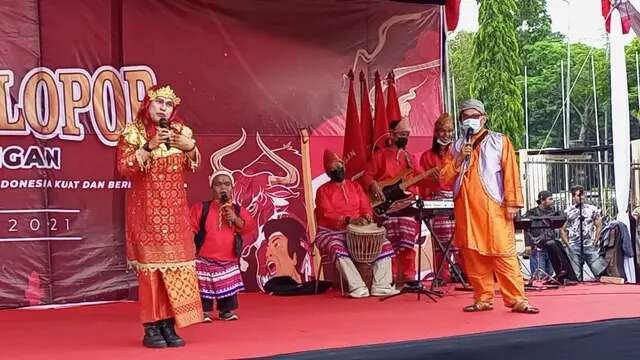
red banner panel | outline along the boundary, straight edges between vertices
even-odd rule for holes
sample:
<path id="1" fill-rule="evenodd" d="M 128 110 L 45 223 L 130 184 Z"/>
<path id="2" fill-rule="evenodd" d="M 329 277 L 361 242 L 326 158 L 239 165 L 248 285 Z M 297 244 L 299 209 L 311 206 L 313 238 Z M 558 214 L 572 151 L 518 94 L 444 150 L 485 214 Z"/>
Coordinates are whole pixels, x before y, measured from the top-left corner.
<path id="1" fill-rule="evenodd" d="M 235 199 L 249 209 L 259 224 L 257 232 L 244 240 L 244 252 L 240 263 L 248 290 L 260 290 L 270 277 L 288 274 L 301 281 L 315 277 L 307 221 L 308 205 L 314 200 L 305 198 L 300 128 L 312 131 L 310 160 L 314 187 L 323 180 L 320 157 L 326 146 L 341 151 L 347 90 L 344 73 L 363 70 L 371 80 L 374 71 L 394 71 L 402 115 L 409 115 L 416 140 L 411 150 L 422 152 L 430 141 L 431 127 L 441 109 L 441 6 L 383 1 L 347 2 L 254 1 L 54 0 L 10 0 L 0 6 L 0 54 L 0 177 L 0 307 L 136 298 L 136 275 L 127 269 L 124 246 L 124 191 L 131 185 L 116 173 L 114 148 L 123 125 L 132 121 L 148 86 L 169 82 L 183 100 L 179 112 L 193 130 L 204 159 L 202 165 L 186 182 L 191 203 L 209 199 L 207 177 L 216 168 L 230 169 L 236 181 Z"/>

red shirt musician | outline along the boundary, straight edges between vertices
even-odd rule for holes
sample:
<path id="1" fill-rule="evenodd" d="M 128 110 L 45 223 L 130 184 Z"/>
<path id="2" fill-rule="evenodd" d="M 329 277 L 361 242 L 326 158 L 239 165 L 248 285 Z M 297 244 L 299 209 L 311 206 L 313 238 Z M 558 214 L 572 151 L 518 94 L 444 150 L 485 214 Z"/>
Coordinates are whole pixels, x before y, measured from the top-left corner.
<path id="1" fill-rule="evenodd" d="M 398 292 L 392 286 L 391 258 L 394 254 L 393 249 L 389 241 L 385 241 L 381 251 L 373 264 L 373 281 L 370 293 L 354 264 L 346 245 L 346 229 L 349 224 L 364 225 L 371 223 L 373 212 L 368 198 L 359 184 L 345 178 L 345 169 L 343 161 L 333 152 L 325 149 L 324 158 L 324 168 L 331 180 L 318 188 L 316 195 L 316 206 L 315 211 L 318 228 L 316 242 L 324 258 L 328 258 L 331 263 L 335 262 L 338 269 L 347 282 L 349 295 L 354 298 L 361 298 L 370 296 L 385 296 L 392 295 Z"/>
<path id="2" fill-rule="evenodd" d="M 443 166 L 443 162 L 451 157 L 450 150 L 453 138 L 454 129 L 452 117 L 447 113 L 442 113 L 436 121 L 435 124 L 432 148 L 426 151 L 422 154 L 420 162 L 422 169 L 426 171 L 428 175 L 427 179 L 420 183 L 420 192 L 423 198 L 427 200 L 448 200 L 453 201 L 453 181 L 446 182 L 440 175 L 440 170 Z M 447 215 L 441 215 L 434 218 L 432 224 L 433 231 L 440 244 L 433 243 L 434 259 L 434 269 L 438 269 L 443 261 L 443 253 L 442 249 L 451 241 L 453 235 L 455 222 Z M 450 272 L 448 266 L 444 266 L 436 282 L 450 281 Z M 456 262 L 460 265 L 460 259 L 456 255 Z"/>
<path id="3" fill-rule="evenodd" d="M 390 126 L 390 141 L 387 146 L 375 152 L 369 162 L 362 180 L 363 185 L 369 192 L 372 199 L 381 200 L 385 197 L 382 192 L 384 182 L 401 177 L 411 177 L 420 173 L 419 164 L 415 157 L 406 150 L 410 131 L 408 118 L 404 118 L 400 121 L 391 121 Z M 413 217 L 400 217 L 388 216 L 383 225 L 387 230 L 387 237 L 396 252 L 393 265 L 393 271 L 396 278 L 396 284 L 400 285 L 415 280 L 416 275 L 415 262 L 416 253 L 414 248 L 418 234 L 418 224 Z M 408 189 L 417 194 L 416 187 Z"/>

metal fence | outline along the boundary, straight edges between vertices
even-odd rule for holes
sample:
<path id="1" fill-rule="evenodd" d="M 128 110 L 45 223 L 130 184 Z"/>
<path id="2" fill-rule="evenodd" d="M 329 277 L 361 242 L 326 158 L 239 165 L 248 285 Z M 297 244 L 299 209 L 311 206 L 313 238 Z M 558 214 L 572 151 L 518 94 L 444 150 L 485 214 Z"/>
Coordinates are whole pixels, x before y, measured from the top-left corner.
<path id="1" fill-rule="evenodd" d="M 530 208 L 535 207 L 538 192 L 544 190 L 552 191 L 557 209 L 562 210 L 568 208 L 572 203 L 570 188 L 576 185 L 584 186 L 587 202 L 598 207 L 606 218 L 613 218 L 617 213 L 614 183 L 614 166 L 612 162 L 601 160 L 607 158 L 606 154 L 591 153 L 579 154 L 556 154 L 552 155 L 542 154 L 529 155 L 521 151 L 521 169 L 526 207 Z M 640 164 L 631 164 L 631 176 L 630 211 L 640 205 Z"/>

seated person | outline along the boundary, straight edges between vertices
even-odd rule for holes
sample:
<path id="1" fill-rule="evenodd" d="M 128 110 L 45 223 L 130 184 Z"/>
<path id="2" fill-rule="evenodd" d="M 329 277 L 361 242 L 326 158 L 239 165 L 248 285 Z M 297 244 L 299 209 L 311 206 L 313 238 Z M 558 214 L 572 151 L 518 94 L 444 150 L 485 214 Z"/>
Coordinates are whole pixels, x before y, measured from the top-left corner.
<path id="1" fill-rule="evenodd" d="M 548 285 L 554 284 L 575 285 L 577 280 L 576 276 L 566 251 L 558 239 L 558 231 L 551 228 L 543 229 L 535 228 L 525 232 L 525 242 L 528 247 L 532 247 L 530 258 L 531 280 L 531 284 L 534 280 L 545 278 L 545 273 L 551 277 L 555 271 L 555 277 L 545 282 Z M 564 219 L 564 214 L 553 207 L 554 203 L 551 192 L 547 191 L 541 191 L 538 195 L 538 207 L 529 210 L 523 217 L 532 217 L 547 218 L 554 217 Z"/>
<path id="2" fill-rule="evenodd" d="M 370 293 L 348 252 L 346 244 L 346 227 L 350 224 L 363 225 L 371 223 L 373 212 L 368 198 L 359 184 L 345 178 L 345 170 L 343 161 L 333 152 L 326 150 L 324 154 L 324 168 L 331 181 L 324 184 L 317 190 L 315 211 L 318 228 L 316 240 L 321 253 L 335 263 L 339 271 L 347 283 L 349 295 L 354 298 L 361 298 L 370 296 L 386 296 L 395 294 L 399 292 L 391 285 L 392 279 L 391 258 L 394 253 L 391 245 L 387 240 L 383 245 L 381 252 L 373 264 L 373 280 Z"/>
<path id="3" fill-rule="evenodd" d="M 531 247 L 530 262 L 530 269 L 532 278 L 537 280 L 542 279 L 544 274 L 553 275 L 553 269 L 551 261 L 544 245 L 547 241 L 553 241 L 557 239 L 557 234 L 555 229 L 532 229 L 525 231 L 525 242 L 528 247 Z M 539 193 L 537 201 L 538 206 L 527 211 L 524 216 L 525 218 L 538 217 L 561 216 L 561 213 L 554 208 L 554 200 L 551 192 L 544 190 Z"/>

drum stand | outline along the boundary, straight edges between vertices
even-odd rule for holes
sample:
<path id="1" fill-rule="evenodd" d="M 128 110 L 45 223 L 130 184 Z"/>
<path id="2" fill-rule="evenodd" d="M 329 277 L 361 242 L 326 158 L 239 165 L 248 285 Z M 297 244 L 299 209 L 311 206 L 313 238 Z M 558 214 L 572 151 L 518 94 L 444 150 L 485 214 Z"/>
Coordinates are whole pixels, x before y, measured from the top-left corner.
<path id="1" fill-rule="evenodd" d="M 583 226 L 584 222 L 583 209 L 583 195 L 581 190 L 578 195 L 579 201 L 578 205 L 579 213 L 579 223 L 580 245 L 579 263 L 580 275 L 580 282 L 584 282 L 584 235 L 583 230 L 584 230 Z M 595 273 L 594 276 L 595 278 Z"/>
<path id="2" fill-rule="evenodd" d="M 536 251 L 537 268 L 532 271 L 530 269 L 531 275 L 529 281 L 525 286 L 525 290 L 537 290 L 556 289 L 562 285 L 556 278 L 549 274 L 544 270 L 540 266 L 540 255 L 539 251 Z M 550 283 L 550 285 L 540 286 L 535 286 L 534 283 L 537 275 L 541 275 L 544 277 L 542 279 L 543 283 Z"/>
<path id="3" fill-rule="evenodd" d="M 418 209 L 418 215 L 417 220 L 419 224 L 418 241 L 418 281 L 416 285 L 409 286 L 405 285 L 398 294 L 393 295 L 381 298 L 380 301 L 385 301 L 385 300 L 409 293 L 413 293 L 417 294 L 417 300 L 420 300 L 420 296 L 421 294 L 426 296 L 434 302 L 437 302 L 434 296 L 442 297 L 444 295 L 441 292 L 433 291 L 424 287 L 422 282 L 421 271 L 422 247 L 424 240 L 421 241 L 422 225 L 423 212 L 424 204 L 422 199 L 418 198 L 415 203 L 415 204 Z"/>

